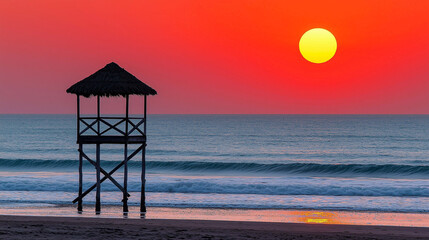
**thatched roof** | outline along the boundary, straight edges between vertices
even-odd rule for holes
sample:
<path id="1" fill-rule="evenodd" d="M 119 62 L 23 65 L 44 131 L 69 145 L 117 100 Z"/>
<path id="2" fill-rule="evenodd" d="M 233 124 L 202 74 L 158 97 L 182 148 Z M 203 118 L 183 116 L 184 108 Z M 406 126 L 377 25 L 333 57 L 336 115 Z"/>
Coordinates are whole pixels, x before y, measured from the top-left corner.
<path id="1" fill-rule="evenodd" d="M 67 93 L 81 95 L 85 97 L 96 96 L 114 96 L 137 95 L 157 95 L 156 91 L 116 64 L 117 63 L 112 62 L 88 77 L 78 82 L 67 89 Z"/>

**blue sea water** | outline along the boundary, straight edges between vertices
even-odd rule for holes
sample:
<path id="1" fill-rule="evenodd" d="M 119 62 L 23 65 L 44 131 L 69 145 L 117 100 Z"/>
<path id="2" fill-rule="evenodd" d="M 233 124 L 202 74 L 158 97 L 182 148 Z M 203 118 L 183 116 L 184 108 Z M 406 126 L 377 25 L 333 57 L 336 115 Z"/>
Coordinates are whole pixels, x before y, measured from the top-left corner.
<path id="1" fill-rule="evenodd" d="M 294 209 L 349 210 L 408 212 L 429 212 L 429 116 L 423 115 L 148 115 L 147 174 L 147 206 L 190 207 Z M 0 115 L 0 207 L 18 204 L 69 204 L 77 196 L 78 176 L 78 155 L 76 141 L 76 120 L 74 115 Z M 139 205 L 141 157 L 137 157 L 130 162 L 129 189 L 131 193 L 130 204 Z M 102 145 L 101 154 L 102 167 L 108 171 L 119 163 L 123 157 L 122 147 L 115 145 Z M 102 204 L 120 205 L 122 195 L 112 183 L 106 181 L 102 185 Z M 93 184 L 95 179 L 94 168 L 88 164 L 84 164 L 84 188 Z M 94 203 L 95 197 L 92 193 L 85 198 L 84 203 Z M 113 175 L 122 183 L 122 169 Z M 88 153 L 93 153 L 94 149 L 88 146 Z"/>

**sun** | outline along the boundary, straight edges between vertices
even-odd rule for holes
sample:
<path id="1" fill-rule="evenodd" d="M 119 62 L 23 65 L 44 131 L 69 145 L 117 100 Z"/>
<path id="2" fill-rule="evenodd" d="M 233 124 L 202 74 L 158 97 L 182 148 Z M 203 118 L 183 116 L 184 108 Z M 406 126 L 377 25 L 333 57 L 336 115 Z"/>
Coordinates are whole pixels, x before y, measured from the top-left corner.
<path id="1" fill-rule="evenodd" d="M 323 63 L 328 61 L 335 55 L 337 48 L 337 42 L 335 37 L 332 33 L 325 29 L 321 28 L 315 28 L 310 30 L 309 30 L 303 34 L 299 42 L 299 49 L 303 57 L 307 60 L 313 63 Z"/>

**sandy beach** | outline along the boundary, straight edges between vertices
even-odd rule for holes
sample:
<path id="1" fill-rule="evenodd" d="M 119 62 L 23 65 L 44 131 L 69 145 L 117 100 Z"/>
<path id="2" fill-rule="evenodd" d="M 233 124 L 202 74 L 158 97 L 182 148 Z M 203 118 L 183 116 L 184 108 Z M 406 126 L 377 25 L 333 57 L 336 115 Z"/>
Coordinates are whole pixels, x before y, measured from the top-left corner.
<path id="1" fill-rule="evenodd" d="M 141 219 L 84 218 L 66 217 L 5 216 L 0 216 L 0 239 L 7 239 L 391 239 L 429 239 L 429 228 L 374 226 L 331 225 L 311 224 L 281 223 L 253 222 L 227 221 L 187 220 Z"/>

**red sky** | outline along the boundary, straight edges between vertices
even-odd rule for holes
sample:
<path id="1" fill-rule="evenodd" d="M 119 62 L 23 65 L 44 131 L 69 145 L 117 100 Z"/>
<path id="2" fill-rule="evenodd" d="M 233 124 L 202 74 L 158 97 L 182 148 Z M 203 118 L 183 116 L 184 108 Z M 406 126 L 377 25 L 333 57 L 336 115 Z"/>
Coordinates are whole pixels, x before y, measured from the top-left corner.
<path id="1" fill-rule="evenodd" d="M 420 0 L 299 1 L 272 0 L 268 1 L 235 0 L 191 1 L 172 0 L 136 1 L 18 0 L 14 1 L 0 1 L 0 113 L 75 113 L 75 96 L 64 93 L 67 88 L 113 61 L 157 90 L 159 94 L 149 98 L 149 113 L 354 113 L 429 113 L 429 0 Z M 316 27 L 325 28 L 334 34 L 338 42 L 338 50 L 333 59 L 323 64 L 314 64 L 306 61 L 299 53 L 298 44 L 303 32 Z M 104 111 L 122 111 L 122 102 L 110 101 L 103 105 Z"/>

